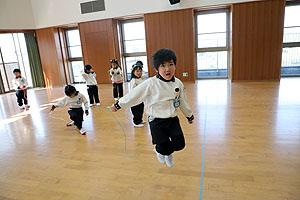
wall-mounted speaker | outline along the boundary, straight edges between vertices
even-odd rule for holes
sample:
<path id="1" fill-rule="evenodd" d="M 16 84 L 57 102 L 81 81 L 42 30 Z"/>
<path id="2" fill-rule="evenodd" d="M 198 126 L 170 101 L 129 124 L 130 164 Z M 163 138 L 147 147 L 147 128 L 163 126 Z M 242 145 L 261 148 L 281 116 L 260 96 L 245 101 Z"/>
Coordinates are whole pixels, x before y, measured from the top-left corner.
<path id="1" fill-rule="evenodd" d="M 180 0 L 169 0 L 169 1 L 171 5 L 175 4 L 180 3 Z"/>

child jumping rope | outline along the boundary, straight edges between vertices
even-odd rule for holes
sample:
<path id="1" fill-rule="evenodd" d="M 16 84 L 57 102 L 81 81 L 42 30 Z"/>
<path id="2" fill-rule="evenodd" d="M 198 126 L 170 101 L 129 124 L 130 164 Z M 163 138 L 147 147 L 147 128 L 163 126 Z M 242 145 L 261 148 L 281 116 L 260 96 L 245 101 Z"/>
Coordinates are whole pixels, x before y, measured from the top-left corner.
<path id="1" fill-rule="evenodd" d="M 19 107 L 21 110 L 28 109 L 31 107 L 28 105 L 27 94 L 27 88 L 28 84 L 27 80 L 23 77 L 22 78 L 20 69 L 14 69 L 13 72 L 15 76 L 12 81 L 14 88 L 16 91 L 17 100 Z M 25 108 L 23 105 L 23 100 L 24 102 Z"/>
<path id="2" fill-rule="evenodd" d="M 91 107 L 94 106 L 94 99 L 97 106 L 100 106 L 100 104 L 98 92 L 97 82 L 96 78 L 96 74 L 92 69 L 91 65 L 85 65 L 84 70 L 82 73 L 83 78 L 86 80 L 88 95 L 89 95 L 90 105 Z"/>
<path id="3" fill-rule="evenodd" d="M 65 92 L 66 96 L 60 101 L 53 105 L 50 111 L 51 112 L 55 110 L 55 108 L 60 107 L 68 106 L 69 107 L 68 114 L 69 114 L 72 121 L 67 124 L 67 126 L 76 126 L 79 130 L 82 136 L 86 134 L 86 132 L 82 127 L 83 118 L 84 112 L 82 108 L 82 103 L 84 104 L 86 117 L 89 114 L 88 109 L 88 102 L 86 98 L 82 94 L 78 92 L 74 86 L 68 85 L 65 88 Z"/>
<path id="4" fill-rule="evenodd" d="M 143 67 L 142 65 L 138 65 L 136 64 L 132 66 L 131 79 L 130 84 L 130 88 L 132 89 L 136 87 L 140 84 L 145 81 L 146 76 L 142 69 Z M 142 123 L 145 123 L 142 118 L 143 118 L 144 108 L 144 104 L 143 102 L 135 106 L 131 107 L 131 109 L 133 117 L 133 123 L 135 127 L 144 127 L 144 124 Z"/>
<path id="5" fill-rule="evenodd" d="M 118 101 L 118 96 L 119 98 L 123 97 L 123 79 L 122 70 L 118 63 L 119 62 L 115 59 L 114 59 L 110 61 L 111 67 L 111 69 L 109 70 L 111 77 L 111 78 L 113 85 L 113 94 L 115 101 Z"/>
<path id="6" fill-rule="evenodd" d="M 152 137 L 152 143 L 157 145 L 155 147 L 158 161 L 163 164 L 166 163 L 168 167 L 172 167 L 174 165 L 173 152 L 182 150 L 185 146 L 185 139 L 179 122 L 178 113 L 178 109 L 179 107 L 191 125 L 193 123 L 194 117 L 190 107 L 188 104 L 184 86 L 182 82 L 174 76 L 175 74 L 175 68 L 177 59 L 175 53 L 169 49 L 159 49 L 153 56 L 153 64 L 155 69 L 158 74 L 154 77 L 150 78 L 139 85 L 132 90 L 117 102 L 110 107 L 114 112 L 122 108 L 131 107 L 139 104 L 145 100 L 146 106 L 146 112 L 150 125 L 150 129 Z"/>

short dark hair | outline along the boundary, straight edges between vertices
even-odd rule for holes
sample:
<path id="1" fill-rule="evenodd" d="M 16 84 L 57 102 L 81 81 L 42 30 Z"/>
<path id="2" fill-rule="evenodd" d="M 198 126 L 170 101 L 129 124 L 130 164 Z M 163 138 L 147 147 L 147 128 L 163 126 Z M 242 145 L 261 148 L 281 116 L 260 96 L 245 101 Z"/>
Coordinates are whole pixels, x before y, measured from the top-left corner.
<path id="1" fill-rule="evenodd" d="M 85 64 L 84 71 L 86 74 L 88 69 L 89 70 L 92 69 L 92 66 L 88 64 L 86 66 Z"/>
<path id="2" fill-rule="evenodd" d="M 140 65 L 143 66 L 143 62 L 139 60 L 139 61 L 136 62 L 136 65 Z"/>
<path id="3" fill-rule="evenodd" d="M 172 50 L 168 49 L 161 49 L 154 53 L 154 55 L 152 56 L 154 68 L 157 70 L 160 65 L 165 63 L 166 62 L 173 60 L 174 64 L 176 65 L 177 60 L 176 55 Z"/>
<path id="4" fill-rule="evenodd" d="M 134 73 L 134 71 L 138 69 L 142 70 L 142 66 L 135 64 L 133 65 L 131 71 L 132 69 L 131 74 L 131 79 L 134 78 L 139 78 L 141 77 L 137 77 Z"/>
<path id="5" fill-rule="evenodd" d="M 117 69 L 119 67 L 118 60 L 116 59 L 112 59 L 111 61 L 110 59 L 110 64 L 114 63 L 117 64 Z M 111 67 L 112 69 L 112 64 Z"/>
<path id="6" fill-rule="evenodd" d="M 77 92 L 75 87 L 71 85 L 67 85 L 65 88 L 65 94 L 68 96 L 72 96 L 70 95 L 74 94 L 77 95 L 75 94 L 79 92 Z"/>
<path id="7" fill-rule="evenodd" d="M 17 72 L 21 73 L 21 70 L 17 68 L 13 70 L 13 73 Z"/>

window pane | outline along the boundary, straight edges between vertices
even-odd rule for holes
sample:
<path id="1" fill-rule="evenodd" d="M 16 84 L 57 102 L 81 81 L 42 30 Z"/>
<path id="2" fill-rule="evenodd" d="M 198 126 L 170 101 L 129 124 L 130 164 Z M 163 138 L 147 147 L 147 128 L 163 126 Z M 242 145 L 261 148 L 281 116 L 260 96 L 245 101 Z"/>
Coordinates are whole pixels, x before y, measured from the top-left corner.
<path id="1" fill-rule="evenodd" d="M 225 47 L 226 45 L 226 33 L 217 33 L 213 34 L 206 34 L 198 35 L 198 48 L 218 47 Z"/>
<path id="2" fill-rule="evenodd" d="M 217 13 L 215 14 L 201 14 L 197 16 L 197 22 L 198 34 L 211 33 L 222 32 L 226 32 L 227 28 L 226 27 L 226 13 Z"/>
<path id="3" fill-rule="evenodd" d="M 12 34 L 8 33 L 10 34 L 0 34 L 0 45 L 3 57 L 5 63 L 15 62 L 19 62 L 18 61 L 15 48 L 14 41 L 12 35 Z"/>
<path id="4" fill-rule="evenodd" d="M 300 67 L 300 47 L 297 47 L 293 48 L 283 48 L 282 61 L 282 67 Z"/>
<path id="5" fill-rule="evenodd" d="M 291 27 L 287 28 L 284 28 L 284 37 L 283 42 L 286 43 L 296 42 L 300 42 L 300 27 Z"/>
<path id="6" fill-rule="evenodd" d="M 284 27 L 299 26 L 300 26 L 300 5 L 296 5 L 298 6 L 287 6 L 285 9 L 285 14 Z"/>
<path id="7" fill-rule="evenodd" d="M 69 47 L 69 55 L 70 53 L 69 57 L 71 58 L 75 58 L 82 57 L 82 53 L 81 46 L 77 46 L 73 47 Z"/>
<path id="8" fill-rule="evenodd" d="M 128 22 L 123 24 L 124 40 L 130 40 L 145 39 L 145 33 L 144 22 L 142 21 L 138 21 L 140 22 Z"/>
<path id="9" fill-rule="evenodd" d="M 82 73 L 83 68 L 84 70 L 84 66 L 83 61 L 72 61 L 71 64 L 71 66 L 73 74 L 74 82 L 85 82 L 84 78 L 83 78 L 81 73 Z"/>
<path id="10" fill-rule="evenodd" d="M 144 39 L 140 40 L 137 40 L 125 41 L 124 44 L 125 53 L 143 52 L 146 52 L 146 48 L 145 41 Z"/>
<path id="11" fill-rule="evenodd" d="M 227 15 L 224 11 L 224 13 L 206 14 L 201 14 L 197 16 L 197 20 L 198 42 L 198 48 L 223 47 L 227 47 L 227 35 L 226 30 L 227 32 L 226 23 L 227 19 Z"/>
<path id="12" fill-rule="evenodd" d="M 22 64 L 23 62 L 24 69 L 26 73 L 26 78 L 28 82 L 28 84 L 31 88 L 33 86 L 32 82 L 32 78 L 31 74 L 30 67 L 29 59 L 27 49 L 27 45 L 26 45 L 24 33 L 18 33 L 18 37 L 17 37 L 19 41 L 20 47 L 20 52 L 19 52 L 22 59 Z"/>
<path id="13" fill-rule="evenodd" d="M 68 46 L 74 46 L 81 45 L 80 36 L 79 30 L 77 29 L 73 30 L 69 30 L 65 33 L 67 33 Z"/>
<path id="14" fill-rule="evenodd" d="M 211 77 L 227 77 L 227 51 L 222 51 L 218 52 L 209 52 L 197 53 L 197 76 L 198 78 Z"/>
<path id="15" fill-rule="evenodd" d="M 227 51 L 223 51 L 219 52 L 211 52 L 197 53 L 198 69 L 198 70 L 215 69 L 227 69 Z"/>
<path id="16" fill-rule="evenodd" d="M 143 62 L 144 66 L 143 65 L 143 69 L 146 73 L 146 74 L 148 78 L 148 71 L 147 60 L 147 56 L 140 56 L 138 57 L 125 57 L 125 61 L 127 72 L 127 79 L 130 80 L 131 78 L 131 73 L 132 65 L 134 65 L 138 60 L 139 62 L 139 60 Z"/>

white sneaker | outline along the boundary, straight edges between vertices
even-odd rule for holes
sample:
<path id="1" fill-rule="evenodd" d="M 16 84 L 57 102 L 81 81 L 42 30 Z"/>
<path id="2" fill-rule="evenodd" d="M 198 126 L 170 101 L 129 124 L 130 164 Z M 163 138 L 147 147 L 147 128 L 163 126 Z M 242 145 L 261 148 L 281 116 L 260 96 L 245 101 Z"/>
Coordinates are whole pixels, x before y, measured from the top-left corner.
<path id="1" fill-rule="evenodd" d="M 31 107 L 28 105 L 29 104 L 25 105 L 25 109 L 29 109 Z"/>
<path id="2" fill-rule="evenodd" d="M 23 110 L 26 108 L 23 106 L 19 106 L 20 109 Z"/>
<path id="3" fill-rule="evenodd" d="M 141 123 L 144 124 L 147 122 L 143 120 Z"/>
<path id="4" fill-rule="evenodd" d="M 165 161 L 168 167 L 170 167 L 174 166 L 174 161 L 172 153 L 171 155 L 167 156 L 165 156 Z"/>
<path id="5" fill-rule="evenodd" d="M 90 104 L 90 107 L 92 107 L 96 104 Z"/>
<path id="6" fill-rule="evenodd" d="M 86 133 L 86 132 L 82 127 L 80 130 L 80 134 L 83 135 L 87 134 Z"/>
<path id="7" fill-rule="evenodd" d="M 75 122 L 73 121 L 72 121 L 68 123 L 67 122 L 66 126 L 75 126 Z"/>
<path id="8" fill-rule="evenodd" d="M 166 162 L 165 156 L 159 153 L 155 150 L 156 154 L 157 154 L 157 158 L 160 163 L 163 164 Z"/>
<path id="9" fill-rule="evenodd" d="M 116 103 L 119 99 L 118 98 L 114 98 L 114 99 Z"/>
<path id="10" fill-rule="evenodd" d="M 99 106 L 102 104 L 98 103 L 95 105 Z"/>
<path id="11" fill-rule="evenodd" d="M 144 125 L 142 124 L 137 124 L 139 125 L 134 124 L 134 127 L 141 128 L 139 127 L 144 127 Z"/>

